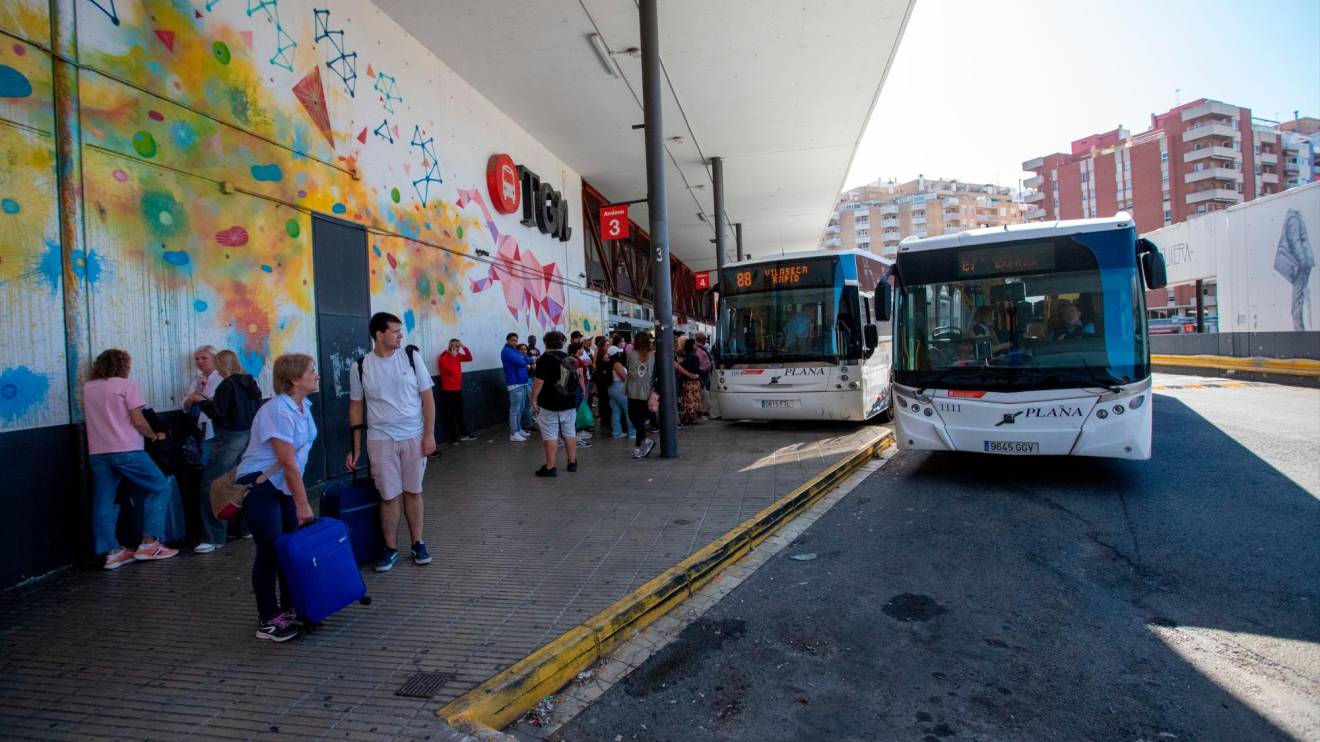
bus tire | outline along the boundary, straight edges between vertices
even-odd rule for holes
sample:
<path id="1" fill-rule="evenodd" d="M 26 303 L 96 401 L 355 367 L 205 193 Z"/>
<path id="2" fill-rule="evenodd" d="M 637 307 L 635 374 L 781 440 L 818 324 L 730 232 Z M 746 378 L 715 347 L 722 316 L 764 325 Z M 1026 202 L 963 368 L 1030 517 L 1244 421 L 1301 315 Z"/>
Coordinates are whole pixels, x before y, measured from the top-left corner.
<path id="1" fill-rule="evenodd" d="M 891 403 L 873 417 L 872 422 L 879 424 L 887 424 L 893 421 L 893 412 L 892 403 Z"/>

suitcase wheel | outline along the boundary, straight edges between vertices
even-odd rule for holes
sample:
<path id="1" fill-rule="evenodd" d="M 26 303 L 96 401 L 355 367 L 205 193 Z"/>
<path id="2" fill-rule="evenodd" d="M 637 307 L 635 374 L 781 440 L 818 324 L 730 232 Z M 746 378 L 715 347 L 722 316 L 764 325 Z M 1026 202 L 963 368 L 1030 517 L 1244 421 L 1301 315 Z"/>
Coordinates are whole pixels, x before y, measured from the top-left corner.
<path id="1" fill-rule="evenodd" d="M 372 601 L 372 597 L 368 595 L 364 596 L 358 600 L 359 604 L 364 605 L 362 606 L 367 606 L 371 605 Z"/>

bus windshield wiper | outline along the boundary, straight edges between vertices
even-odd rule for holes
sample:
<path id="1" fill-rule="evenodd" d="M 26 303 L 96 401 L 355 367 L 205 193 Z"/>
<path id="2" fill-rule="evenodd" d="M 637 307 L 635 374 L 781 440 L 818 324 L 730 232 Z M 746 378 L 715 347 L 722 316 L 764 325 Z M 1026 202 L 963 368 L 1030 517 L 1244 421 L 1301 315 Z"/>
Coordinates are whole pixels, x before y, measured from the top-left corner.
<path id="1" fill-rule="evenodd" d="M 1123 381 L 1115 377 L 1111 374 L 1107 374 L 1103 376 L 1097 373 L 1096 368 L 1092 366 L 1082 359 L 1082 366 L 1087 372 L 1092 381 L 1096 381 L 1097 385 L 1113 393 L 1118 393 L 1123 390 L 1117 384 Z"/>

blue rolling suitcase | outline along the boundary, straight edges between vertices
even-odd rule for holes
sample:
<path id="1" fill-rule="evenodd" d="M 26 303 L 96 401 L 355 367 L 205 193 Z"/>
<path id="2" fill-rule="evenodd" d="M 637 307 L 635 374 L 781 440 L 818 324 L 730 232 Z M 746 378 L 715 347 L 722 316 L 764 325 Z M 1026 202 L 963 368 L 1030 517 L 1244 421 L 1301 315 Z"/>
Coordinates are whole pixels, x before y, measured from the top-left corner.
<path id="1" fill-rule="evenodd" d="M 370 476 L 359 478 L 356 471 L 351 479 L 344 479 L 326 486 L 321 497 L 321 514 L 342 521 L 349 529 L 353 553 L 357 564 L 361 565 L 378 560 L 384 547 L 384 542 L 380 520 L 380 496 Z"/>
<path id="2" fill-rule="evenodd" d="M 354 559 L 348 529 L 343 523 L 332 518 L 320 518 L 278 538 L 276 542 L 282 577 L 286 582 L 297 614 L 314 623 L 322 621 L 355 601 L 365 605 L 370 603 L 363 580 Z"/>

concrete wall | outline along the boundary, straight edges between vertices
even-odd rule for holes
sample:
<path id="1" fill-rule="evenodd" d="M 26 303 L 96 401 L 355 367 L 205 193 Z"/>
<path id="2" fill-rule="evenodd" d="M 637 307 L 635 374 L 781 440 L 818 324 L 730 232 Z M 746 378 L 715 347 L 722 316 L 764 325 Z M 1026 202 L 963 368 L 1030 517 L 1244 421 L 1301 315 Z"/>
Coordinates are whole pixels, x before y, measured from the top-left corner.
<path id="1" fill-rule="evenodd" d="M 1150 337 L 1151 350 L 1152 354 L 1175 355 L 1219 355 L 1233 357 L 1299 358 L 1320 360 L 1320 331 L 1299 332 L 1268 332 L 1252 333 L 1236 332 L 1197 334 L 1157 335 Z"/>

